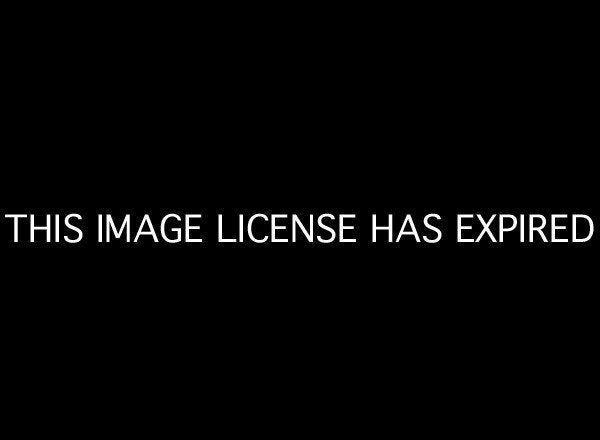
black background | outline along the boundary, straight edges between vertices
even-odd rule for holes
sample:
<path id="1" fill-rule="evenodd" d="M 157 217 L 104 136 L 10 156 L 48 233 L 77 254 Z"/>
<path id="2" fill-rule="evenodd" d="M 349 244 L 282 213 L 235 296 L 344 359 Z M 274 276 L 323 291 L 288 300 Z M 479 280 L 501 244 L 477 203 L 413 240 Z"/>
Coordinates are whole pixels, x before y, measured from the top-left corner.
<path id="1" fill-rule="evenodd" d="M 2 212 L 42 213 L 151 212 L 201 213 L 209 218 L 219 212 L 355 212 L 361 214 L 361 244 L 318 247 L 271 246 L 259 248 L 178 247 L 14 246 L 3 240 L 3 324 L 11 413 L 22 416 L 37 408 L 53 426 L 82 420 L 88 426 L 108 427 L 114 421 L 133 420 L 135 426 L 174 430 L 187 421 L 203 426 L 207 419 L 226 429 L 273 428 L 281 422 L 288 433 L 328 420 L 331 430 L 401 428 L 407 419 L 427 430 L 473 428 L 481 421 L 488 430 L 511 429 L 515 422 L 532 421 L 531 427 L 573 428 L 573 413 L 582 421 L 588 412 L 585 398 L 593 392 L 593 342 L 597 335 L 594 275 L 597 241 L 586 245 L 518 246 L 461 246 L 455 243 L 453 219 L 457 213 L 585 213 L 597 219 L 593 154 L 597 94 L 591 30 L 580 17 L 549 20 L 539 15 L 451 11 L 310 14 L 237 10 L 218 15 L 211 11 L 153 15 L 120 13 L 100 20 L 99 12 L 63 22 L 29 12 L 7 34 L 3 63 L 3 109 Z M 365 221 L 373 213 L 440 213 L 447 222 L 444 241 L 438 246 L 371 247 Z"/>

